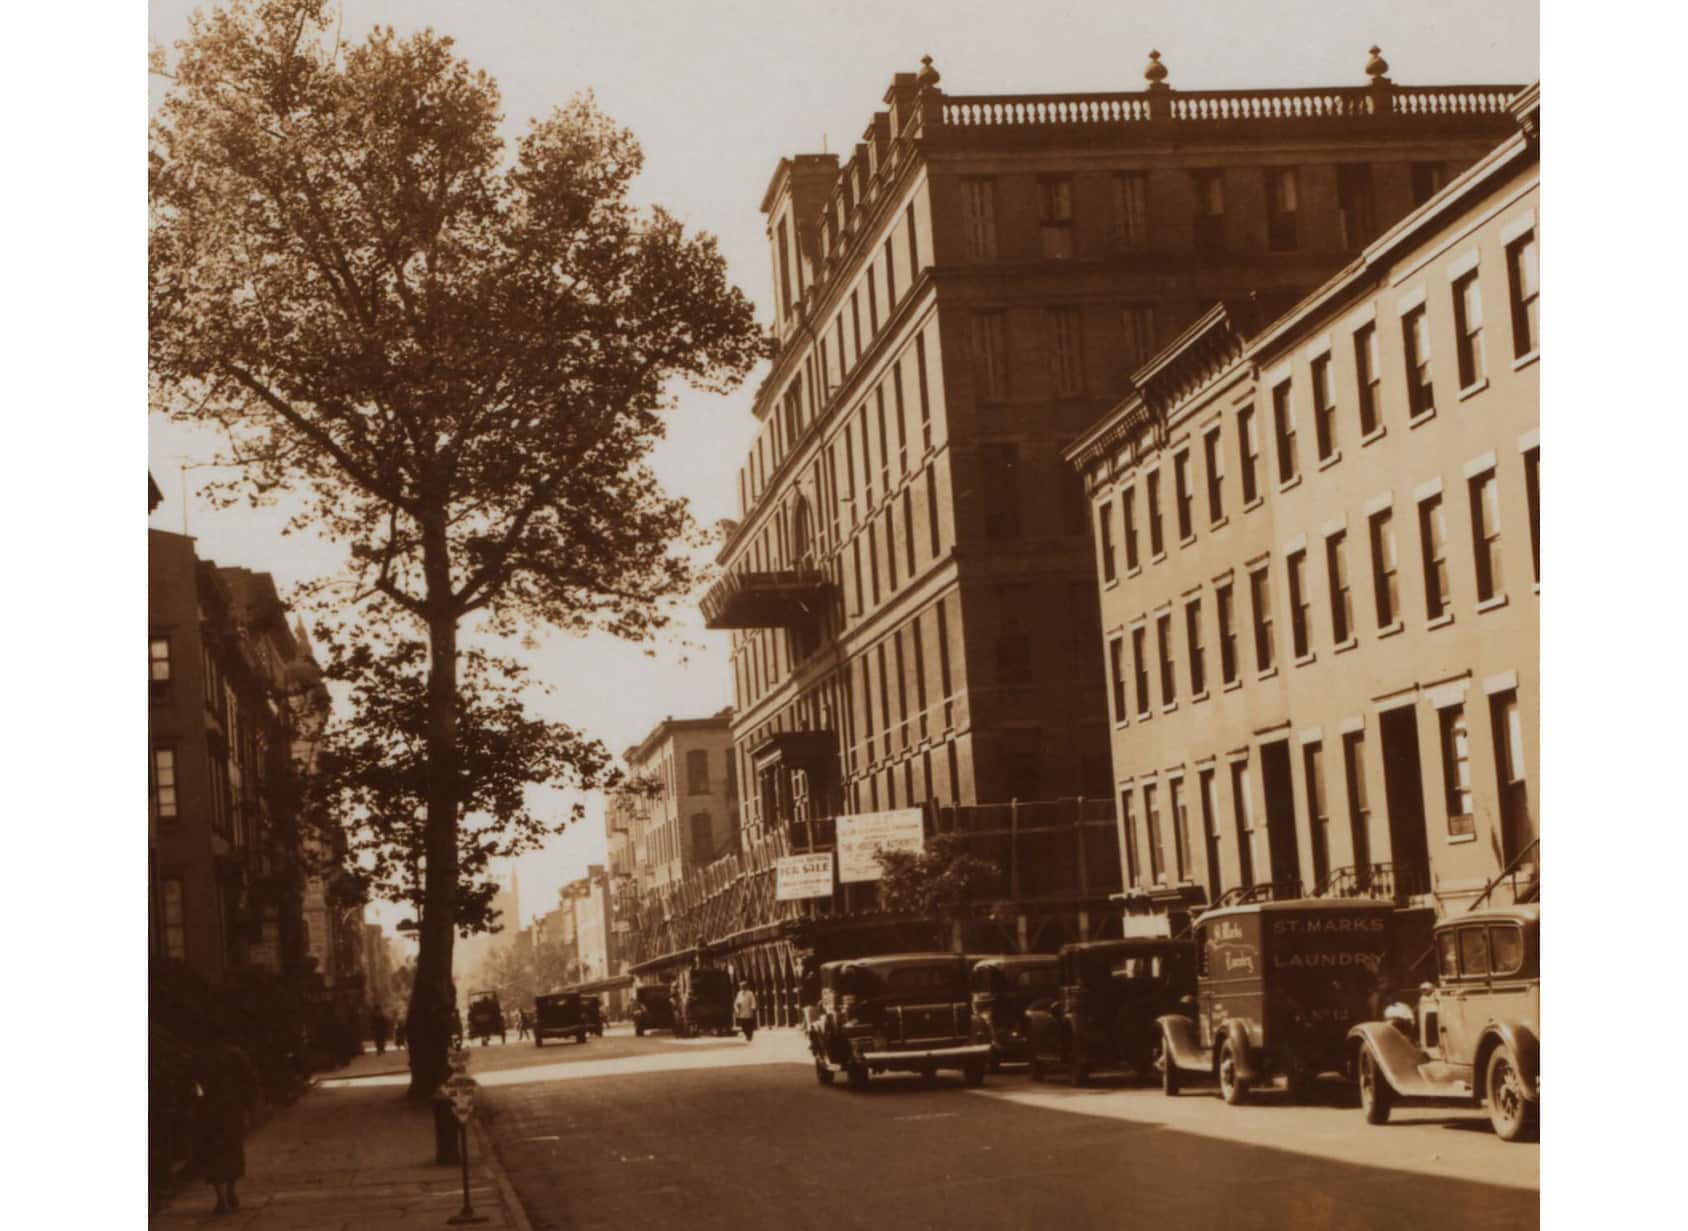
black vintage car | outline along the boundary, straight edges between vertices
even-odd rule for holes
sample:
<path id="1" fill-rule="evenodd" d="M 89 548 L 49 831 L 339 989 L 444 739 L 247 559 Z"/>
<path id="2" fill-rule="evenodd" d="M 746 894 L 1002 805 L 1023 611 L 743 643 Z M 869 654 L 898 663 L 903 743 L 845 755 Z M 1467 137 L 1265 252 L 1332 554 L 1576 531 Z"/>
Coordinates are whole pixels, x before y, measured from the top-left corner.
<path id="1" fill-rule="evenodd" d="M 676 975 L 673 994 L 674 1018 L 674 1032 L 677 1037 L 691 1037 L 707 1032 L 719 1035 L 731 1035 L 734 1029 L 733 1013 L 734 986 L 730 974 L 724 969 L 713 967 L 682 968 Z"/>
<path id="2" fill-rule="evenodd" d="M 601 998 L 595 994 L 581 994 L 582 1012 L 590 1033 L 597 1037 L 604 1037 L 604 1018 Z"/>
<path id="3" fill-rule="evenodd" d="M 1319 1074 L 1348 1069 L 1349 1029 L 1372 1016 L 1369 1004 L 1392 951 L 1393 905 L 1375 900 L 1331 898 L 1257 902 L 1218 908 L 1201 915 L 1195 926 L 1198 967 L 1195 1017 L 1169 1014 L 1161 1019 L 1166 1054 L 1162 1075 L 1166 1094 L 1177 1094 L 1185 1081 L 1201 1078 L 1216 1080 L 1225 1103 L 1245 1102 L 1251 1087 L 1284 1079 L 1293 1098 L 1306 1095 Z"/>
<path id="4" fill-rule="evenodd" d="M 820 968 L 820 1003 L 807 1028 L 817 1081 L 828 1085 L 842 1071 L 853 1088 L 866 1088 L 871 1073 L 895 1070 L 916 1072 L 929 1077 L 941 1069 L 959 1069 L 970 1086 L 983 1082 L 990 1056 L 990 1045 L 972 1042 L 967 960 L 959 954 L 932 952 L 870 957 L 824 963 Z"/>
<path id="5" fill-rule="evenodd" d="M 470 1000 L 468 1015 L 470 1036 L 479 1039 L 483 1047 L 487 1045 L 492 1035 L 497 1034 L 502 1042 L 506 1041 L 507 1030 L 497 994 L 491 990 L 473 993 Z"/>
<path id="6" fill-rule="evenodd" d="M 653 1029 L 664 1029 L 672 1032 L 675 1028 L 675 1015 L 670 987 L 664 984 L 650 984 L 635 988 L 635 1002 L 632 1009 L 632 1017 L 636 1036 L 642 1036 Z"/>
<path id="7" fill-rule="evenodd" d="M 1040 1001 L 1047 1002 L 1058 993 L 1057 958 L 1051 954 L 1027 954 L 1023 955 L 993 955 L 973 959 L 970 979 L 974 1041 L 988 1043 L 992 1049 L 990 1068 L 995 1072 L 1005 1060 L 1018 1061 L 1026 1058 L 1025 1016 L 1029 1006 Z"/>
<path id="8" fill-rule="evenodd" d="M 532 1030 L 535 1047 L 542 1047 L 547 1038 L 574 1038 L 577 1044 L 583 1044 L 592 1028 L 586 1005 L 586 998 L 577 993 L 564 992 L 537 996 Z"/>
<path id="9" fill-rule="evenodd" d="M 1051 1068 L 1064 1068 L 1072 1085 L 1083 1086 L 1098 1069 L 1129 1070 L 1140 1079 L 1153 1076 L 1162 1032 L 1159 1019 L 1170 1013 L 1190 1012 L 1185 1000 L 1195 992 L 1195 946 L 1188 938 L 1132 938 L 1067 944 L 1059 951 L 1056 975 L 1059 986 L 1053 999 L 1033 1006 L 1026 1014 L 1027 1051 L 1033 1080 L 1043 1080 Z"/>

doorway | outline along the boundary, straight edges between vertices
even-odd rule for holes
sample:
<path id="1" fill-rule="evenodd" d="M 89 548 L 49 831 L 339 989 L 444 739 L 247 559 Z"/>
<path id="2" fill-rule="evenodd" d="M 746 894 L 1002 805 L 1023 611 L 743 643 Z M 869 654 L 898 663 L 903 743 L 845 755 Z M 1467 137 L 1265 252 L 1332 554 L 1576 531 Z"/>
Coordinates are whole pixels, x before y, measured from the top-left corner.
<path id="1" fill-rule="evenodd" d="M 1388 823 L 1396 894 L 1429 893 L 1428 843 L 1416 707 L 1408 705 L 1382 712 L 1380 722 Z"/>
<path id="2" fill-rule="evenodd" d="M 1262 783 L 1265 800 L 1271 879 L 1276 885 L 1299 884 L 1300 870 L 1289 742 L 1285 740 L 1261 746 Z"/>

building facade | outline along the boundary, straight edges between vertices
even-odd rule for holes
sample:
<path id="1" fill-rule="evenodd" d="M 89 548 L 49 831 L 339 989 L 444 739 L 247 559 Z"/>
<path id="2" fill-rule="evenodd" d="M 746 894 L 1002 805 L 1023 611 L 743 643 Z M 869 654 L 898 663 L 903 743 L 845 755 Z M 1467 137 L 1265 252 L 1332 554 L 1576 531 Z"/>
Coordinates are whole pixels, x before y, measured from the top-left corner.
<path id="1" fill-rule="evenodd" d="M 1154 55 L 1143 92 L 1100 95 L 946 96 L 929 61 L 919 74 L 898 73 L 851 156 L 803 155 L 781 160 L 763 199 L 774 266 L 776 359 L 754 402 L 762 427 L 739 477 L 741 514 L 719 556 L 724 575 L 702 604 L 709 627 L 731 630 L 736 702 L 732 730 L 748 838 L 815 818 L 924 804 L 969 805 L 1110 795 L 1108 703 L 1096 654 L 1098 617 L 1084 493 L 1061 454 L 1130 389 L 1130 373 L 1218 298 L 1247 304 L 1257 331 L 1506 134 L 1509 87 L 1401 87 L 1374 53 L 1367 87 L 1195 93 L 1173 90 Z"/>
<path id="2" fill-rule="evenodd" d="M 607 837 L 614 872 L 630 877 L 640 895 L 675 886 L 688 874 L 737 849 L 739 830 L 738 781 L 732 751 L 731 710 L 707 718 L 662 720 L 639 745 L 623 754 L 631 786 L 612 795 L 606 814 Z"/>
<path id="3" fill-rule="evenodd" d="M 1540 581 L 1539 89 L 1531 86 L 1511 104 L 1513 134 L 1374 242 L 1314 294 L 1262 329 L 1234 304 L 1219 304 L 1133 374 L 1134 391 L 1068 451 L 1089 490 L 1123 880 L 1132 887 L 1195 881 L 1211 895 L 1269 883 L 1279 892 L 1370 893 L 1438 907 L 1472 899 L 1507 867 L 1537 864 Z"/>

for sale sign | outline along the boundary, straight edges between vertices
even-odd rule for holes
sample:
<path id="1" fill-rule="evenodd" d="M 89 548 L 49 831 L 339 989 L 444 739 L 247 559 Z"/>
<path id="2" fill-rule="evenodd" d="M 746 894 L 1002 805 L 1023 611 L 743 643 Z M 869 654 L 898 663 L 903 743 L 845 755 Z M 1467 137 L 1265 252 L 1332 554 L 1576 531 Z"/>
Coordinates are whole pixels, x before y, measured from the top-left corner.
<path id="1" fill-rule="evenodd" d="M 830 896 L 833 890 L 833 854 L 829 851 L 818 854 L 793 855 L 780 858 L 776 866 L 776 900 L 787 901 Z"/>
<path id="2" fill-rule="evenodd" d="M 875 856 L 880 851 L 906 851 L 918 853 L 924 849 L 922 809 L 910 808 L 841 816 L 837 818 L 837 842 L 840 881 L 844 883 L 875 881 L 881 878 L 882 869 Z"/>

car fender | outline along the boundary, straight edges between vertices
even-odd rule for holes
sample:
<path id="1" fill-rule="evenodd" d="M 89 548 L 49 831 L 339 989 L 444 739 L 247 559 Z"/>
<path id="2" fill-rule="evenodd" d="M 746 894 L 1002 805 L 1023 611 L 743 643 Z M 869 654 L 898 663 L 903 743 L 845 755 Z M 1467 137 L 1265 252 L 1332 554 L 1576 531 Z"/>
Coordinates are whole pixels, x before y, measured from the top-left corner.
<path id="1" fill-rule="evenodd" d="M 1510 1021 L 1500 1021 L 1488 1024 L 1479 1042 L 1473 1070 L 1473 1088 L 1479 1101 L 1486 1098 L 1487 1067 L 1490 1056 L 1497 1046 L 1505 1043 L 1516 1058 L 1527 1097 L 1534 1101 L 1539 1100 L 1539 1040 L 1533 1029 L 1522 1023 Z"/>
<path id="2" fill-rule="evenodd" d="M 1419 1068 L 1428 1059 L 1416 1042 L 1398 1028 L 1387 1022 L 1367 1022 L 1353 1026 L 1346 1037 L 1357 1079 L 1359 1053 L 1362 1048 L 1370 1048 L 1384 1077 L 1395 1093 L 1408 1097 L 1446 1097 L 1451 1091 L 1425 1082 Z"/>
<path id="3" fill-rule="evenodd" d="M 1236 1061 L 1239 1075 L 1246 1080 L 1253 1081 L 1263 1076 L 1259 1063 L 1259 1043 L 1262 1033 L 1258 1024 L 1249 1019 L 1229 1017 L 1215 1033 L 1213 1055 L 1213 1062 L 1216 1067 L 1219 1054 L 1226 1039 L 1231 1039 L 1237 1042 Z"/>
<path id="4" fill-rule="evenodd" d="M 1042 1058 L 1054 1060 L 1059 1058 L 1058 1025 L 1056 1018 L 1046 1010 L 1029 1010 L 1025 1018 L 1025 1032 L 1029 1052 Z"/>
<path id="5" fill-rule="evenodd" d="M 1172 1014 L 1158 1018 L 1157 1023 L 1167 1044 L 1170 1057 L 1178 1068 L 1198 1072 L 1206 1072 L 1212 1067 L 1209 1051 L 1200 1043 L 1195 1023 L 1184 1015 Z"/>

